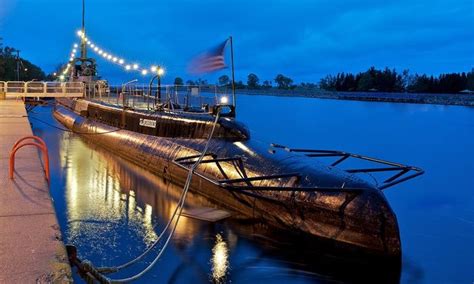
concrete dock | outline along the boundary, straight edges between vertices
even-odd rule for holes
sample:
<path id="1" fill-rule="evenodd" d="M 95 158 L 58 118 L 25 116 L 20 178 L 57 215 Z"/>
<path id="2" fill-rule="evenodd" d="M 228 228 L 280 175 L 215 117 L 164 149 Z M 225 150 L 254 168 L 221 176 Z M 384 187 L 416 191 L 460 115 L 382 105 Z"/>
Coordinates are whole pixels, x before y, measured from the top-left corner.
<path id="1" fill-rule="evenodd" d="M 0 283 L 71 283 L 71 272 L 52 201 L 38 150 L 30 145 L 17 151 L 15 169 L 15 177 L 12 181 L 8 175 L 10 149 L 17 140 L 28 135 L 33 135 L 24 104 L 22 100 L 9 99 L 0 101 Z"/>

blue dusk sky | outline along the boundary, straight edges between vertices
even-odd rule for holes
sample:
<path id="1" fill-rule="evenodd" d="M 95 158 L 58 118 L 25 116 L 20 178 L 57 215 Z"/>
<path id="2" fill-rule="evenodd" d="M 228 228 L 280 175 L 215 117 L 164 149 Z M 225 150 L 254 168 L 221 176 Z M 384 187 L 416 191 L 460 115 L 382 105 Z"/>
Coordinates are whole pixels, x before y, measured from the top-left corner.
<path id="1" fill-rule="evenodd" d="M 352 1 L 305 0 L 226 0 L 146 0 L 88 0 L 86 4 L 86 27 L 89 38 L 105 50 L 121 57 L 130 62 L 137 62 L 143 65 L 160 64 L 166 67 L 167 75 L 163 81 L 171 83 L 176 75 L 188 79 L 197 79 L 186 71 L 188 62 L 197 54 L 220 43 L 230 35 L 234 37 L 236 78 L 246 81 L 247 73 L 256 73 L 262 80 L 271 80 L 280 72 L 299 82 L 316 82 L 325 75 L 340 72 L 361 72 L 372 66 L 382 68 L 386 66 L 399 70 L 408 69 L 412 72 L 432 74 L 467 71 L 474 67 L 474 1 L 405 0 L 389 1 L 372 0 Z M 47 72 L 52 72 L 57 65 L 68 60 L 72 44 L 78 41 L 76 33 L 81 24 L 81 0 L 0 0 L 0 32 L 4 45 L 13 46 L 21 50 L 23 57 L 40 66 Z M 115 83 L 142 76 L 98 58 L 99 74 Z M 225 70 L 203 77 L 214 83 L 217 76 L 231 71 Z"/>

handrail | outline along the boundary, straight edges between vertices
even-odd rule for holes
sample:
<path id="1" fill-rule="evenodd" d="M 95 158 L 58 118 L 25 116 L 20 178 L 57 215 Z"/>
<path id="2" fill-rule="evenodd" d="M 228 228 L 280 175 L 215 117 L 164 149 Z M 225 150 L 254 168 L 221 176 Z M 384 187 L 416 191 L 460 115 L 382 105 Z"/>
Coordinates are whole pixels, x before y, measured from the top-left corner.
<path id="1" fill-rule="evenodd" d="M 254 186 L 251 181 L 272 180 L 283 178 L 296 178 L 296 182 L 301 178 L 299 173 L 286 173 L 274 175 L 264 175 L 252 177 L 248 177 L 246 171 L 244 163 L 241 157 L 237 156 L 224 158 L 218 158 L 214 153 L 206 153 L 203 157 L 210 157 L 210 159 L 202 160 L 201 163 L 215 163 L 217 167 L 225 179 L 218 179 L 215 177 L 210 177 L 200 172 L 196 171 L 193 173 L 206 181 L 230 191 L 238 191 L 249 196 L 253 196 L 253 191 L 277 191 L 298 192 L 296 191 L 307 192 L 336 193 L 342 193 L 359 194 L 365 190 L 362 188 L 341 186 L 339 187 L 310 187 L 290 185 L 284 186 L 273 185 L 265 186 Z M 241 173 L 242 178 L 236 179 L 230 179 L 224 169 L 220 166 L 219 162 L 224 161 L 233 161 L 237 161 L 237 164 L 232 165 Z M 192 155 L 174 159 L 173 164 L 185 170 L 189 170 L 189 161 L 196 159 L 199 155 Z M 234 185 L 237 183 L 246 183 L 246 185 Z"/>
<path id="2" fill-rule="evenodd" d="M 4 92 L 8 95 L 15 95 L 18 97 L 83 97 L 84 95 L 85 86 L 83 82 L 59 82 L 37 81 L 26 81 L 28 82 L 20 81 L 0 81 L 0 91 Z"/>
<path id="3" fill-rule="evenodd" d="M 34 146 L 41 149 L 44 163 L 44 169 L 47 181 L 50 181 L 49 158 L 48 153 L 48 149 L 45 142 L 40 137 L 36 136 L 27 136 L 18 140 L 14 145 L 11 150 L 9 160 L 9 178 L 12 179 L 14 178 L 15 160 L 15 156 L 18 150 L 26 146 Z M 28 139 L 33 139 L 39 143 L 32 142 L 20 143 Z"/>
<path id="4" fill-rule="evenodd" d="M 342 151 L 332 150 L 306 149 L 300 149 L 290 148 L 283 145 L 272 143 L 270 146 L 274 148 L 283 149 L 288 152 L 301 153 L 307 157 L 313 158 L 330 157 L 339 158 L 329 166 L 335 167 L 344 161 L 350 158 L 367 161 L 377 165 L 385 165 L 390 167 L 374 167 L 366 168 L 344 169 L 347 173 L 355 174 L 360 173 L 391 172 L 398 172 L 383 181 L 381 185 L 377 187 L 381 190 L 383 190 L 421 175 L 424 174 L 424 170 L 420 168 L 370 157 Z"/>

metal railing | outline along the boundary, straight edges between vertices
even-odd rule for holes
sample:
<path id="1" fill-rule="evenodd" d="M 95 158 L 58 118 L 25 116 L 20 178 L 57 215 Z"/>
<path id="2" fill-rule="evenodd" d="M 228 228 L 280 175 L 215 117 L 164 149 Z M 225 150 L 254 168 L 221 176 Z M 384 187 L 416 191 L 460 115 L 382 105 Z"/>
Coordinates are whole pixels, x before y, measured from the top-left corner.
<path id="1" fill-rule="evenodd" d="M 26 146 L 34 146 L 38 148 L 42 151 L 44 166 L 45 175 L 48 182 L 50 181 L 49 158 L 48 153 L 48 149 L 45 142 L 40 137 L 36 136 L 27 136 L 20 139 L 15 143 L 10 152 L 9 163 L 9 178 L 12 179 L 14 178 L 15 164 L 15 156 L 17 151 L 22 148 Z M 26 140 L 34 140 L 37 142 L 22 142 Z"/>
<path id="2" fill-rule="evenodd" d="M 145 84 L 130 83 L 119 86 L 114 86 L 106 87 L 107 91 L 100 91 L 104 88 L 96 87 L 88 87 L 85 96 L 88 99 L 98 102 L 146 111 L 154 111 L 160 108 L 164 108 L 172 110 L 179 110 L 197 112 L 205 112 L 221 102 L 221 97 L 227 97 L 227 101 L 231 101 L 230 94 L 230 88 L 212 85 L 161 85 L 160 87 L 154 86 L 151 88 Z"/>
<path id="3" fill-rule="evenodd" d="M 373 177 L 377 183 L 377 187 L 381 190 L 385 189 L 414 178 L 423 174 L 424 170 L 420 168 L 370 157 L 342 151 L 332 150 L 306 149 L 302 149 L 290 148 L 286 146 L 272 143 L 271 145 L 273 153 L 275 149 L 283 149 L 288 152 L 300 153 L 309 158 L 335 158 L 336 160 L 331 163 L 330 166 L 335 167 L 350 159 L 355 160 L 364 161 L 369 163 L 369 167 L 354 167 L 356 168 L 342 169 L 348 173 L 355 174 L 364 173 L 368 174 L 375 173 L 393 173 L 389 177 L 384 179 L 381 184 L 378 184 L 378 180 Z"/>
<path id="4" fill-rule="evenodd" d="M 23 82 L 25 81 L 0 81 L 0 91 L 7 95 L 19 97 L 83 97 L 85 88 L 83 82 L 55 82 L 33 81 Z"/>
<path id="5" fill-rule="evenodd" d="M 202 172 L 196 171 L 195 174 L 211 183 L 231 191 L 237 191 L 251 195 L 248 191 L 300 191 L 332 193 L 345 192 L 351 192 L 357 194 L 364 191 L 365 188 L 345 186 L 345 183 L 339 186 L 331 187 L 309 187 L 301 186 L 300 182 L 302 178 L 301 174 L 296 172 L 282 173 L 272 175 L 248 176 L 244 160 L 240 156 L 226 157 L 219 157 L 213 153 L 207 153 L 200 164 L 210 163 L 215 165 L 223 179 L 219 179 L 217 176 L 211 177 Z M 376 181 L 376 185 L 379 190 L 385 189 L 412 179 L 424 173 L 422 169 L 415 167 L 346 152 L 330 150 L 296 149 L 277 144 L 271 144 L 270 152 L 275 154 L 275 149 L 281 149 L 295 153 L 301 153 L 305 156 L 311 158 L 321 158 L 325 157 L 338 159 L 330 164 L 332 167 L 336 167 L 345 161 L 351 159 L 356 159 L 368 162 L 373 165 L 366 168 L 360 168 L 342 169 L 350 174 L 386 172 L 393 173 L 380 184 Z M 192 155 L 178 158 L 172 161 L 175 165 L 186 170 L 193 164 L 200 155 Z M 286 180 L 288 181 L 287 186 L 272 185 L 256 186 L 252 182 L 275 180 Z M 236 179 L 229 178 L 229 168 L 222 167 L 222 162 L 228 162 L 232 164 L 235 172 L 238 172 L 241 177 Z"/>

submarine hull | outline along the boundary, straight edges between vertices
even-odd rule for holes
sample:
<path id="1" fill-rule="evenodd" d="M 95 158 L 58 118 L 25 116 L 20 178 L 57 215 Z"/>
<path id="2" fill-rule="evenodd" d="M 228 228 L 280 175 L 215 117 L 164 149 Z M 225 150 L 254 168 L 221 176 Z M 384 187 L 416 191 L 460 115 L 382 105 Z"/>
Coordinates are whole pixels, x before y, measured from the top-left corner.
<path id="1" fill-rule="evenodd" d="M 238 131 L 230 130 L 236 139 L 211 139 L 209 151 L 220 157 L 239 157 L 245 161 L 245 177 L 276 175 L 288 172 L 298 172 L 303 178 L 299 181 L 285 179 L 255 180 L 246 187 L 226 187 L 215 180 L 235 180 L 243 177 L 234 160 L 215 163 L 206 163 L 199 166 L 193 177 L 190 190 L 203 196 L 220 206 L 252 218 L 258 218 L 278 227 L 307 234 L 329 241 L 336 247 L 355 249 L 359 252 L 399 258 L 401 254 L 399 231 L 396 217 L 381 191 L 372 185 L 340 170 L 304 160 L 299 157 L 288 154 L 281 156 L 269 154 L 262 145 L 237 138 L 248 135 L 240 127 Z M 115 110 L 95 104 L 70 103 L 62 101 L 63 105 L 56 108 L 54 114 L 55 118 L 68 128 L 89 140 L 138 165 L 172 183 L 183 186 L 188 173 L 188 168 L 177 162 L 181 158 L 199 155 L 204 147 L 206 140 L 201 138 L 193 139 L 183 137 L 173 138 L 140 133 L 110 125 L 90 116 L 88 109 L 92 109 L 104 116 Z M 342 190 L 338 191 L 306 191 L 307 188 L 341 187 L 341 185 L 361 189 L 357 191 Z M 291 187 L 295 189 L 291 191 L 279 190 L 253 190 L 254 185 L 263 188 L 280 188 Z M 221 133 L 228 131 L 223 127 Z"/>

